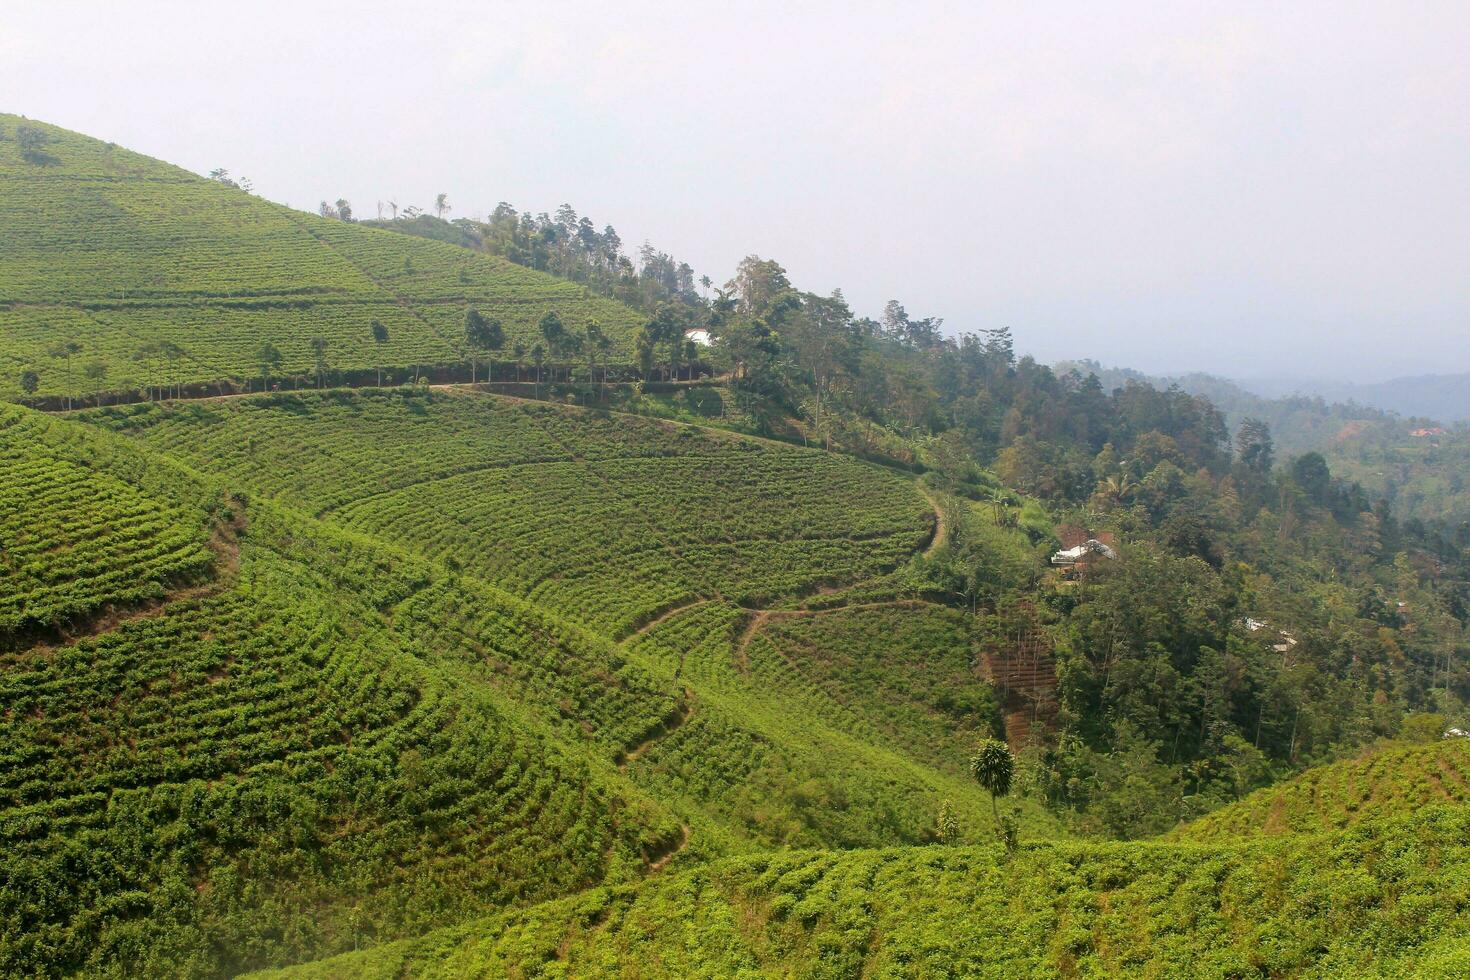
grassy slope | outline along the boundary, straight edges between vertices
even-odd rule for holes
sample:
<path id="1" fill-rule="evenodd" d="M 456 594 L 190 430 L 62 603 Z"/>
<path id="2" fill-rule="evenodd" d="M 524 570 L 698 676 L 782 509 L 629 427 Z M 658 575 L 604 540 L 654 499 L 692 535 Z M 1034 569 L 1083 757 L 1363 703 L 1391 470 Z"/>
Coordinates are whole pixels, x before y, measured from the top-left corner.
<path id="1" fill-rule="evenodd" d="M 278 373 L 306 373 L 312 366 L 311 337 L 326 339 L 328 364 L 337 369 L 401 368 L 458 361 L 466 303 L 504 322 L 508 352 L 517 341 L 533 346 L 539 317 L 552 310 L 573 327 L 597 321 L 625 355 L 639 320 L 634 312 L 548 275 L 457 248 L 299 213 L 149 158 L 67 131 L 0 113 L 0 291 L 0 397 L 17 397 L 20 372 L 37 371 L 41 395 L 129 389 L 149 385 L 249 379 L 260 374 L 253 354 L 265 341 L 274 344 L 285 356 Z M 15 135 L 21 125 L 39 126 L 51 134 L 48 165 L 23 161 Z M 163 340 L 179 345 L 181 357 L 138 357 L 138 349 Z M 65 340 L 83 347 L 69 362 L 48 352 Z M 105 363 L 105 378 L 87 378 L 84 366 Z M 387 342 L 373 340 L 373 320 L 388 328 Z"/>
<path id="2" fill-rule="evenodd" d="M 299 967 L 278 975 L 291 978 L 559 976 L 1175 976 L 1463 976 L 1470 959 L 1470 807 L 1441 801 L 1431 806 L 1405 805 L 1342 829 L 1235 837 L 1198 823 L 1167 843 L 1030 843 L 1009 860 L 993 846 L 783 853 L 729 860 L 625 888 L 602 889 L 359 954 Z M 1446 744 L 1379 753 L 1374 760 L 1398 773 L 1382 787 L 1413 805 L 1422 766 L 1464 762 L 1464 746 Z M 1324 767 L 1280 788 L 1303 795 L 1314 785 L 1358 778 L 1365 766 L 1357 762 Z M 1213 817 L 1233 826 L 1232 811 L 1249 824 L 1262 810 L 1250 799 Z"/>
<path id="3" fill-rule="evenodd" d="M 476 395 L 418 395 L 367 391 L 106 410 L 88 417 L 223 474 L 236 483 L 461 568 L 617 637 L 666 608 L 700 597 L 755 603 L 831 581 L 853 581 L 878 574 L 906 561 L 933 530 L 927 503 L 904 477 L 847 459 L 673 424 Z"/>

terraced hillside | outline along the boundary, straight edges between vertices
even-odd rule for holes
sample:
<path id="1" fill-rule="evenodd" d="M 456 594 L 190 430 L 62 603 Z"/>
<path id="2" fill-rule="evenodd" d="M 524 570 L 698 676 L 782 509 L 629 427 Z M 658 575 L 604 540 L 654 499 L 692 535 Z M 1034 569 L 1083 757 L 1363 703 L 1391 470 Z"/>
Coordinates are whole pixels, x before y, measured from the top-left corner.
<path id="1" fill-rule="evenodd" d="M 469 304 L 504 324 L 507 351 L 539 342 L 537 323 L 549 311 L 576 329 L 595 321 L 614 342 L 616 355 L 626 355 L 639 320 L 627 307 L 587 295 L 580 287 L 502 260 L 435 243 L 297 212 L 112 145 L 13 115 L 0 116 L 0 326 L 0 397 L 18 398 L 22 373 L 36 374 L 38 396 L 124 391 L 182 385 L 242 385 L 263 378 L 259 350 L 268 343 L 282 355 L 271 375 L 304 375 L 315 371 L 314 339 L 325 341 L 325 361 L 334 370 L 396 369 L 399 378 L 415 367 L 462 362 L 464 308 Z M 17 137 L 23 128 L 41 133 L 46 142 L 27 158 Z"/>
<path id="2" fill-rule="evenodd" d="M 861 610 L 828 609 L 807 647 L 832 645 L 832 656 L 864 659 L 871 683 L 892 692 L 917 681 L 930 687 L 886 720 L 878 690 L 844 688 L 824 666 L 798 684 L 755 627 L 764 620 L 799 630 L 793 610 L 762 612 L 760 606 L 789 604 L 821 587 L 879 582 L 930 544 L 936 530 L 930 503 L 908 477 L 842 457 L 662 422 L 457 392 L 406 393 L 367 390 L 101 409 L 84 418 L 339 526 L 425 557 L 461 581 L 507 590 L 603 642 L 621 641 L 620 654 L 670 698 L 623 732 L 607 754 L 635 784 L 678 806 L 692 828 L 691 852 L 709 855 L 769 843 L 865 845 L 933 839 L 936 814 L 950 800 L 966 826 L 984 827 L 981 792 L 964 771 L 968 734 L 993 729 L 994 706 L 968 666 L 969 644 L 955 615 L 928 603 L 867 596 Z M 888 629 L 913 648 L 939 642 L 932 664 L 884 662 Z M 564 693 L 538 690 L 527 704 L 561 703 Z M 944 713 L 960 732 L 935 740 Z M 812 597 L 841 602 L 842 591 Z"/>
<path id="3" fill-rule="evenodd" d="M 1390 746 L 1369 750 L 1352 760 L 1312 769 L 1285 783 L 1259 790 L 1239 802 L 1175 830 L 1173 837 L 1190 841 L 1328 831 L 1400 815 L 1428 805 L 1470 805 L 1470 739 L 1449 739 L 1434 743 Z"/>
<path id="4" fill-rule="evenodd" d="M 607 760 L 659 722 L 674 700 L 651 676 L 617 660 L 615 650 L 495 590 L 456 581 L 419 562 L 255 502 L 238 513 L 238 565 L 212 589 L 181 595 L 68 646 L 22 646 L 0 657 L 0 975 L 216 975 L 422 931 L 497 905 L 535 900 L 637 875 L 682 839 L 679 820 L 629 784 Z M 63 450 L 109 441 L 96 432 L 11 409 L 39 444 Z M 95 459 L 96 476 L 150 481 L 124 445 L 119 474 Z M 153 477 L 157 484 L 178 474 L 165 464 Z"/>
<path id="5" fill-rule="evenodd" d="M 226 520 L 224 501 L 169 468 L 153 466 L 131 446 L 100 433 L 58 423 L 35 413 L 0 405 L 0 651 L 30 637 L 80 627 L 107 609 L 125 609 L 162 598 L 170 589 L 210 578 L 221 555 L 208 546 Z"/>
<path id="6" fill-rule="evenodd" d="M 682 426 L 478 395 L 365 391 L 231 400 L 174 407 L 138 406 L 104 410 L 88 418 L 308 512 L 445 562 L 618 638 L 669 608 L 705 597 L 754 606 L 819 585 L 871 578 L 908 560 L 934 533 L 929 505 L 906 478 L 849 459 Z"/>
<path id="7" fill-rule="evenodd" d="M 1470 806 L 1442 796 L 1414 807 L 1421 794 L 1409 789 L 1398 813 L 1377 812 L 1342 830 L 1311 823 L 1243 837 L 1216 833 L 1212 820 L 1236 826 L 1260 813 L 1258 801 L 1246 800 L 1159 843 L 1029 843 L 1010 857 L 992 846 L 784 852 L 733 859 L 625 888 L 602 888 L 538 907 L 501 914 L 406 942 L 270 974 L 281 978 L 569 976 L 1246 976 L 1463 976 L 1470 963 L 1462 938 L 1470 931 Z M 1463 765 L 1463 746 L 1443 744 L 1377 752 L 1371 768 L 1396 787 L 1415 786 L 1422 766 Z M 1307 798 L 1315 785 L 1352 780 L 1365 766 L 1356 762 L 1324 767 L 1278 788 L 1294 798 Z"/>

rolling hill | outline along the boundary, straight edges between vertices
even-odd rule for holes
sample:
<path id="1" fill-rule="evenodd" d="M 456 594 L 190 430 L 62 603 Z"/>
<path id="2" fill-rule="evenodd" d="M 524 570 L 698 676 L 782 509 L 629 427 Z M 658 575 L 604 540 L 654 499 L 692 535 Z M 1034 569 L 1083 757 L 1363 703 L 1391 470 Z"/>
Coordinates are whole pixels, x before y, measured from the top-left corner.
<path id="1" fill-rule="evenodd" d="M 1354 402 L 1406 416 L 1448 423 L 1470 420 L 1470 373 L 1445 373 L 1393 378 L 1385 381 L 1368 383 L 1349 383 L 1290 378 L 1271 378 L 1249 379 L 1239 382 L 1244 387 L 1267 398 L 1280 398 L 1303 394 L 1335 402 Z"/>
<path id="2" fill-rule="evenodd" d="M 382 948 L 268 975 L 292 980 L 390 977 L 607 976 L 1244 976 L 1460 976 L 1470 963 L 1462 938 L 1470 928 L 1470 808 L 1441 801 L 1337 831 L 1288 832 L 1224 839 L 1208 827 L 1186 828 L 1169 843 L 1032 843 L 1011 856 L 989 846 L 784 853 L 736 858 L 624 888 L 606 888 Z M 1379 753 L 1374 764 L 1398 786 L 1412 784 L 1417 766 L 1444 760 L 1464 765 L 1464 747 L 1445 745 Z M 1314 786 L 1355 781 L 1361 765 L 1327 766 L 1279 789 L 1294 798 L 1310 795 Z M 1240 826 L 1263 816 L 1253 800 L 1216 815 L 1224 824 Z M 1411 790 L 1400 801 L 1421 802 Z"/>
<path id="3" fill-rule="evenodd" d="M 633 311 L 554 277 L 454 247 L 298 212 L 130 151 L 20 116 L 0 116 L 0 328 L 7 340 L 0 350 L 0 396 L 16 398 L 23 372 L 36 374 L 35 397 L 92 395 L 171 386 L 231 390 L 262 383 L 261 347 L 272 344 L 282 357 L 269 371 L 274 378 L 304 377 L 317 367 L 313 339 L 325 341 L 325 360 L 333 371 L 373 376 L 379 368 L 400 381 L 425 368 L 463 364 L 464 312 L 469 305 L 504 324 L 506 361 L 517 343 L 529 349 L 540 341 L 537 323 L 551 311 L 573 328 L 596 322 L 614 343 L 614 356 L 627 356 L 640 319 Z M 18 136 L 23 128 L 46 141 L 28 157 Z"/>
<path id="4" fill-rule="evenodd" d="M 1336 517 L 1282 475 L 1289 522 L 1259 504 L 1242 534 L 1251 483 L 1211 496 L 1229 464 L 1202 404 L 1153 392 L 1116 406 L 1092 388 L 1062 386 L 995 336 L 967 356 L 993 390 L 950 403 L 948 431 L 925 431 L 924 375 L 887 379 L 905 422 L 859 406 L 856 373 L 812 407 L 767 402 L 820 428 L 824 412 L 934 465 L 931 472 L 684 422 L 402 380 L 461 360 L 465 308 L 502 320 L 513 343 L 531 344 L 547 311 L 575 329 L 598 321 L 625 358 L 641 316 L 570 283 L 455 246 L 295 212 L 105 143 L 8 115 L 0 125 L 0 396 L 0 449 L 0 976 L 486 976 L 1463 975 L 1470 922 L 1470 762 L 1464 742 L 1392 746 L 1276 784 L 1148 841 L 1077 839 L 1108 791 L 1132 807 L 1195 817 L 1276 773 L 1389 730 L 1423 687 L 1448 697 L 1460 620 L 1439 606 L 1437 570 L 1394 559 L 1372 518 Z M 993 736 L 1027 748 L 1000 825 L 969 764 L 976 742 Z M 1048 563 L 1070 520 L 1107 521 L 1124 557 L 1089 572 Z M 1112 417 L 1130 471 L 1105 451 L 1043 455 L 1071 404 L 1089 425 Z M 949 355 L 886 339 L 862 355 L 874 378 L 888 353 L 913 370 Z M 1008 440 L 991 475 L 959 422 L 962 411 Z M 1234 627 L 1243 610 L 1292 627 L 1287 652 Z M 1086 511 L 1043 493 L 1047 468 L 1071 469 Z M 1074 750 L 1064 769 L 1029 740 L 1055 724 Z M 263 391 L 262 345 L 278 348 L 287 391 Z M 704 395 L 758 401 L 735 369 Z M 1190 551 L 1201 541 L 1227 544 L 1218 570 Z M 812 301 L 787 289 L 776 317 Z M 816 375 L 796 356 L 782 384 Z M 992 843 L 1016 826 L 1015 850 Z"/>
<path id="5" fill-rule="evenodd" d="M 1178 829 L 1173 836 L 1181 840 L 1201 841 L 1227 838 L 1328 831 L 1350 827 L 1367 821 L 1387 819 L 1424 806 L 1470 804 L 1470 740 L 1452 739 L 1438 743 L 1382 748 L 1366 752 L 1352 760 L 1313 769 L 1281 785 L 1260 789 L 1249 797 Z"/>
<path id="6" fill-rule="evenodd" d="M 4 970 L 27 972 L 46 964 L 104 974 L 128 968 L 207 975 L 308 958 L 460 922 L 488 906 L 514 905 L 635 879 L 676 854 L 685 862 L 775 845 L 869 846 L 933 840 L 936 813 L 949 801 L 971 833 L 984 833 L 990 820 L 964 767 L 965 733 L 995 732 L 996 704 L 968 671 L 969 642 L 955 613 L 905 592 L 890 573 L 933 544 L 932 506 L 910 477 L 842 457 L 669 423 L 457 392 L 338 391 L 90 409 L 67 421 L 7 408 L 11 442 L 65 477 L 86 458 L 89 486 L 127 483 L 146 500 L 97 495 L 86 502 L 149 515 L 166 547 L 135 535 L 137 593 L 115 594 L 76 575 L 77 606 L 41 606 L 31 615 L 60 645 L 18 633 L 5 670 L 3 755 L 12 761 L 0 822 L 7 844 L 0 912 L 14 927 L 0 949 Z M 916 652 L 940 644 L 932 663 L 887 661 L 888 633 L 909 634 Z M 82 628 L 101 605 L 133 611 Z M 33 467 L 10 469 L 19 490 L 34 484 Z M 1050 819 L 1033 806 L 1028 822 L 1044 828 Z M 39 881 L 60 889 L 38 905 Z M 199 567 L 168 560 L 181 547 Z M 887 695 L 913 688 L 905 705 Z"/>
<path id="7" fill-rule="evenodd" d="M 130 446 L 31 412 L 0 405 L 0 597 L 0 650 L 47 632 L 64 631 L 108 610 L 123 609 L 162 597 L 173 586 L 210 577 L 225 549 L 221 540 L 215 552 L 210 550 L 211 536 L 223 537 L 224 502 L 166 469 L 161 471 Z"/>

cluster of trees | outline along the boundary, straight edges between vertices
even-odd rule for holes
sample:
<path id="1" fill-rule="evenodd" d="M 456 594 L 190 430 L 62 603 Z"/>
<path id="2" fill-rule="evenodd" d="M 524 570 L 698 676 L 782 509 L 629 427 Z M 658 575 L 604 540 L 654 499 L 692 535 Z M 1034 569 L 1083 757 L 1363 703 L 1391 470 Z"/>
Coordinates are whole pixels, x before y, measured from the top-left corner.
<path id="1" fill-rule="evenodd" d="M 9 137 L 0 129 L 0 141 L 13 138 L 19 149 L 22 160 L 36 166 L 54 166 L 61 161 L 46 149 L 55 140 L 49 131 L 39 126 L 28 124 L 22 124 L 17 127 L 13 137 Z"/>
<path id="2" fill-rule="evenodd" d="M 63 397 L 63 407 L 69 410 L 74 406 L 71 392 L 75 387 L 74 362 L 86 349 L 79 341 L 61 341 L 48 347 L 46 353 L 51 360 L 60 364 L 67 383 L 67 392 Z M 81 373 L 94 387 L 99 386 L 109 373 L 110 367 L 107 362 L 100 360 L 91 360 L 81 366 Z M 40 387 L 41 375 L 32 367 L 27 367 L 20 372 L 17 378 L 19 387 L 25 395 L 34 395 Z M 138 355 L 140 359 L 144 357 L 145 348 L 140 350 Z M 159 345 L 148 345 L 154 349 Z"/>
<path id="3" fill-rule="evenodd" d="M 570 205 L 564 204 L 554 214 L 522 212 L 501 201 L 485 221 L 461 218 L 449 221 L 443 216 L 452 209 L 445 194 L 439 194 L 432 215 L 414 207 L 400 209 L 395 202 L 388 202 L 392 217 L 362 223 L 485 251 L 536 270 L 548 272 L 587 286 L 592 292 L 613 298 L 653 316 L 666 306 L 672 307 L 687 326 L 698 323 L 707 307 L 712 284 L 708 276 L 697 278 L 690 265 L 644 242 L 634 259 L 623 252 L 623 239 L 610 224 L 599 230 L 590 217 L 580 216 Z M 353 221 L 350 202 L 321 203 L 322 216 Z"/>

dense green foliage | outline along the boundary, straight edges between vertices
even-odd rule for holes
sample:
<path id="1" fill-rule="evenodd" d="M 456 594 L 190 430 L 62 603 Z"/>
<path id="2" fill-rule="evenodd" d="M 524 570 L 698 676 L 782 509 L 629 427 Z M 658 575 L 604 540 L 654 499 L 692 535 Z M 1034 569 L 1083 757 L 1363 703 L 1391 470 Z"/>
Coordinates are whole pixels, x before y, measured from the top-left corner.
<path id="1" fill-rule="evenodd" d="M 671 702 L 648 676 L 614 663 L 611 649 L 491 590 L 442 578 L 427 567 L 253 504 L 236 574 L 219 589 L 56 651 L 26 650 L 7 655 L 0 683 L 0 754 L 6 761 L 0 795 L 1 972 L 210 973 L 313 955 L 369 939 L 411 934 L 499 902 L 531 900 L 636 872 L 646 858 L 678 839 L 678 825 L 615 776 L 606 760 L 651 728 Z"/>
<path id="2" fill-rule="evenodd" d="M 955 610 L 928 602 L 902 605 L 880 604 L 840 607 L 810 615 L 771 618 L 760 640 L 750 645 L 751 662 L 770 675 L 772 686 L 786 690 L 816 689 L 836 704 L 845 707 L 848 718 L 864 727 L 870 740 L 900 747 L 940 769 L 960 773 L 977 739 L 1000 733 L 998 708 L 992 690 L 974 672 L 972 642 L 964 616 Z"/>
<path id="3" fill-rule="evenodd" d="M 757 616 L 713 600 L 672 615 L 638 637 L 628 650 L 686 689 L 690 710 L 677 728 L 646 747 L 628 767 L 629 774 L 661 798 L 687 798 L 739 836 L 775 844 L 862 846 L 881 840 L 915 842 L 933 840 L 937 815 L 948 800 L 959 809 L 958 819 L 966 829 L 981 833 L 991 823 L 982 792 L 965 774 L 964 736 L 951 734 L 937 745 L 926 741 L 936 726 L 932 714 L 944 710 L 971 730 L 993 724 L 993 704 L 979 684 L 933 696 L 941 705 L 926 704 L 917 692 L 936 689 L 955 676 L 965 641 L 959 624 L 947 610 L 925 606 L 889 608 L 884 620 L 915 638 L 926 635 L 952 647 L 929 663 L 884 661 L 885 641 L 872 627 L 883 611 L 858 608 Z M 867 677 L 838 677 L 830 664 L 814 662 L 829 656 L 867 664 Z M 880 695 L 911 683 L 917 705 L 890 705 Z M 1052 822 L 1034 806 L 1027 811 L 1038 833 L 1051 828 Z M 830 651 L 800 648 L 797 637 L 830 644 Z"/>
<path id="4" fill-rule="evenodd" d="M 570 205 L 562 205 L 555 214 L 520 212 L 502 201 L 484 222 L 463 218 L 450 221 L 423 213 L 365 222 L 370 226 L 453 244 L 499 256 L 523 266 L 552 273 L 651 314 L 667 303 L 698 309 L 703 304 L 692 267 L 644 243 L 635 261 L 622 252 L 623 241 L 611 224 L 598 231 L 590 216 L 579 216 Z"/>
<path id="5" fill-rule="evenodd" d="M 703 846 L 744 846 L 746 841 L 857 845 L 928 838 L 943 799 L 966 802 L 965 824 L 981 821 L 978 791 L 962 777 L 966 731 L 994 729 L 994 705 L 972 676 L 952 691 L 947 686 L 967 671 L 968 645 L 961 618 L 941 608 L 886 607 L 823 612 L 811 641 L 866 660 L 874 690 L 839 690 L 832 675 L 797 686 L 789 659 L 775 652 L 797 634 L 745 636 L 750 614 L 734 604 L 791 599 L 819 585 L 865 581 L 908 561 L 933 533 L 928 502 L 905 477 L 839 457 L 665 423 L 472 395 L 338 392 L 178 405 L 102 409 L 86 418 L 330 521 L 441 562 L 467 582 L 492 582 L 562 616 L 616 638 L 648 623 L 626 646 L 630 665 L 642 664 L 674 701 L 643 686 L 629 719 L 609 718 L 631 780 L 686 804 Z M 882 694 L 905 685 L 885 662 L 889 634 L 905 636 L 916 656 L 931 641 L 950 645 L 931 670 L 908 669 L 932 687 L 913 710 L 885 704 Z M 556 683 L 537 681 L 526 700 L 585 722 L 618 707 L 617 700 L 586 702 L 575 688 L 578 669 L 596 676 L 608 668 L 568 663 Z M 771 624 L 796 629 L 801 621 L 782 613 Z M 462 620 L 468 610 L 456 605 L 445 619 Z M 944 716 L 960 730 L 943 731 Z"/>
<path id="6" fill-rule="evenodd" d="M 1327 460 L 1333 473 L 1362 485 L 1376 499 L 1384 500 L 1398 519 L 1430 533 L 1421 535 L 1445 548 L 1462 550 L 1470 546 L 1470 495 L 1465 476 L 1470 463 L 1470 435 L 1464 423 L 1448 424 L 1457 415 L 1441 416 L 1445 424 L 1427 419 L 1402 416 L 1350 400 L 1329 401 L 1320 396 L 1261 397 L 1219 377 L 1195 373 L 1175 379 L 1152 379 L 1136 371 L 1103 368 L 1094 362 L 1070 362 L 1058 368 L 1096 372 L 1105 385 L 1122 385 L 1132 381 L 1157 385 L 1174 383 L 1193 394 L 1207 397 L 1226 414 L 1233 431 L 1249 418 L 1265 423 L 1276 452 L 1285 456 L 1319 451 Z M 1463 383 L 1459 384 L 1459 400 L 1463 404 Z"/>
<path id="7" fill-rule="evenodd" d="M 1350 761 L 1315 768 L 1290 781 L 1256 791 L 1248 797 L 1178 829 L 1172 836 L 1179 840 L 1201 841 L 1219 838 L 1327 831 L 1352 826 L 1366 821 L 1383 820 L 1434 805 L 1462 805 L 1470 803 L 1470 739 L 1454 738 L 1430 744 L 1381 746 Z"/>

